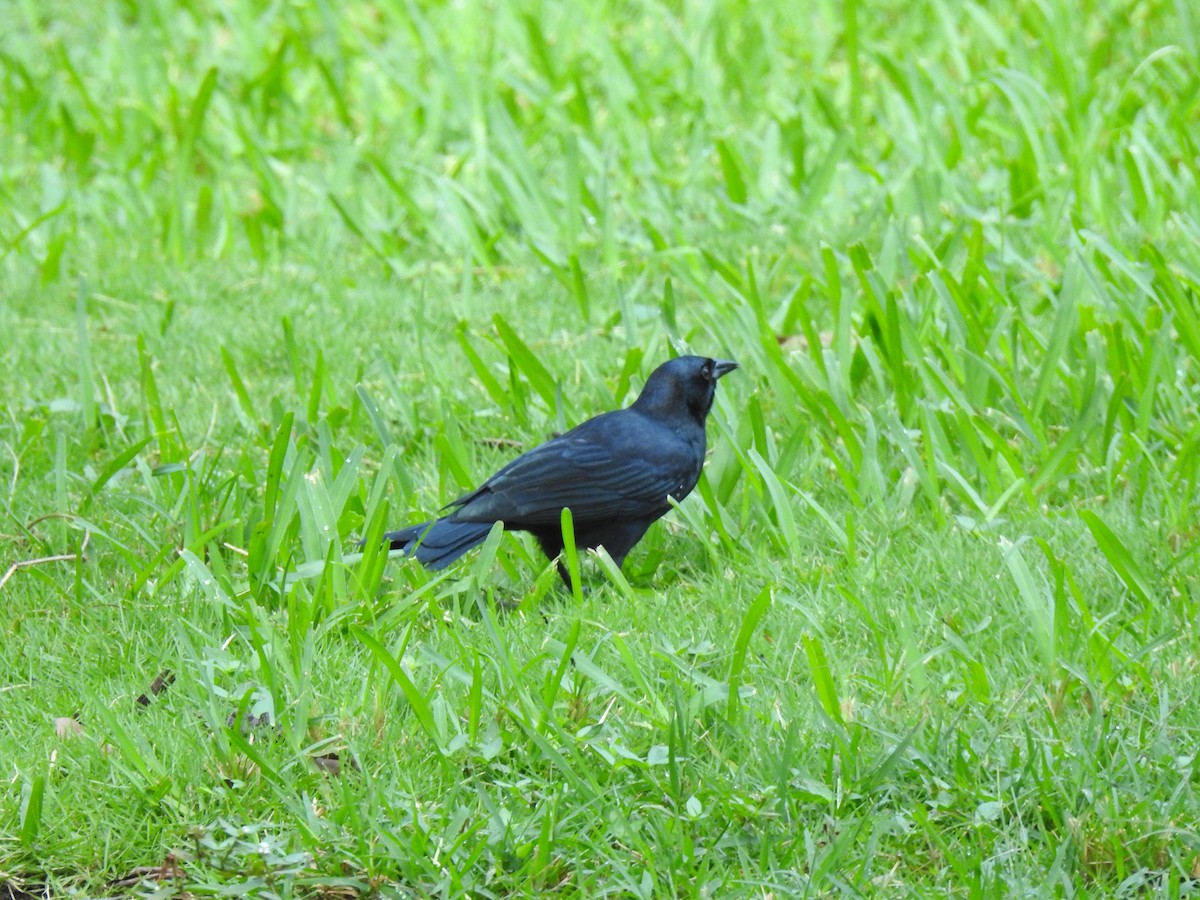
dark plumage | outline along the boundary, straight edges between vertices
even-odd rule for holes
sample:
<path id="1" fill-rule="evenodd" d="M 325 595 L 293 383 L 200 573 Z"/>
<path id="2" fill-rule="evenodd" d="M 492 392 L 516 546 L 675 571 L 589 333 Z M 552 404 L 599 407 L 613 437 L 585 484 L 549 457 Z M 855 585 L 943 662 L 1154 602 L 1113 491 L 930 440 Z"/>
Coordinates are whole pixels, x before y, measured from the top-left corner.
<path id="1" fill-rule="evenodd" d="M 600 415 L 514 459 L 477 489 L 448 504 L 454 511 L 443 517 L 384 535 L 393 549 L 404 549 L 430 569 L 442 569 L 485 539 L 495 521 L 502 521 L 506 529 L 530 531 L 551 560 L 562 552 L 561 511 L 565 506 L 572 510 L 576 545 L 581 548 L 604 547 L 618 566 L 650 525 L 670 509 L 669 496 L 681 501 L 696 486 L 703 464 L 706 444 L 705 422 L 713 402 L 718 378 L 739 367 L 732 361 L 686 356 L 663 363 L 650 376 L 633 406 Z"/>

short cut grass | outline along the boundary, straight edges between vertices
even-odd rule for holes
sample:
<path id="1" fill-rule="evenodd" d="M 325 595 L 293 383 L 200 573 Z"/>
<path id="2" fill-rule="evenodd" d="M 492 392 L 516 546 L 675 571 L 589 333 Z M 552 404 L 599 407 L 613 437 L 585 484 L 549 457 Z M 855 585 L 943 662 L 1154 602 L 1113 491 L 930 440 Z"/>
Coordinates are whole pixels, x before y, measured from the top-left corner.
<path id="1" fill-rule="evenodd" d="M 0 51 L 0 895 L 340 897 L 663 896 L 1180 896 L 1200 877 L 1198 468 L 1200 464 L 1200 14 L 1185 0 L 774 3 L 769 0 L 311 3 L 8 0 Z M 710 458 L 698 491 L 652 529 L 619 572 L 604 555 L 567 554 L 593 589 L 569 598 L 529 542 L 496 531 L 476 555 L 435 575 L 378 552 L 381 531 L 428 516 L 524 448 L 631 398 L 657 362 L 686 351 L 738 359 L 709 419 Z"/>

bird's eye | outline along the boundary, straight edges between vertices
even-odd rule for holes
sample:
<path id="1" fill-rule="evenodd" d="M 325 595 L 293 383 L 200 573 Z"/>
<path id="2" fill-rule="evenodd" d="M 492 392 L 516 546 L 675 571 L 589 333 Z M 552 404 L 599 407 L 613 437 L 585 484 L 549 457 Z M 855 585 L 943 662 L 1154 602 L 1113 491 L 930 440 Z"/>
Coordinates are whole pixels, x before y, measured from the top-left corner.
<path id="1" fill-rule="evenodd" d="M 700 370 L 700 374 L 703 380 L 710 381 L 712 377 L 712 366 L 709 364 L 704 364 Z"/>

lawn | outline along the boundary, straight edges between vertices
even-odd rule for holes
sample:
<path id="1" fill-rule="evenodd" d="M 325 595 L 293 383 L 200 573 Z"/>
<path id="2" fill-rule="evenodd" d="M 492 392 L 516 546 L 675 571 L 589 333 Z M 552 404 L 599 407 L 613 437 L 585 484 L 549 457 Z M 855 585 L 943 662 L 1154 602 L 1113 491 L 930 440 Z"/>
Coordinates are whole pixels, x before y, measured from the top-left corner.
<path id="1" fill-rule="evenodd" d="M 754 0 L 260 2 L 8 0 L 0 53 L 0 897 L 496 897 L 1181 896 L 1200 887 L 1200 17 L 1187 0 L 789 3 Z M 685 351 L 737 359 L 708 421 L 710 455 L 699 488 L 646 535 L 619 572 L 602 553 L 581 560 L 588 593 L 573 598 L 527 536 L 500 534 L 447 571 L 431 573 L 356 541 L 427 517 L 521 451 L 599 412 L 628 404 L 657 363 Z"/>

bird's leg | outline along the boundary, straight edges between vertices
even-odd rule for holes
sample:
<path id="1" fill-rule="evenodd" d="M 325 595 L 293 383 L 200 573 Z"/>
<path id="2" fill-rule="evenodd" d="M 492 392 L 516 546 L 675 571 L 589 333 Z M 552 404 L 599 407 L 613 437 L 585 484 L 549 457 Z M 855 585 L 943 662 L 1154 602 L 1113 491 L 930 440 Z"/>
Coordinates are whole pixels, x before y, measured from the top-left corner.
<path id="1" fill-rule="evenodd" d="M 536 530 L 530 529 L 546 557 L 555 562 L 557 570 L 569 594 L 573 592 L 573 587 L 568 568 L 563 557 L 563 545 L 561 533 L 557 527 Z"/>
<path id="2" fill-rule="evenodd" d="M 573 587 L 568 567 L 565 564 L 560 558 L 557 562 L 556 565 L 558 572 L 566 588 L 568 593 L 573 593 Z"/>
<path id="3" fill-rule="evenodd" d="M 569 570 L 565 564 L 560 558 L 555 565 L 568 593 L 574 594 L 573 585 L 571 580 Z M 589 591 L 587 584 L 581 584 L 580 589 L 581 595 L 586 595 Z"/>

